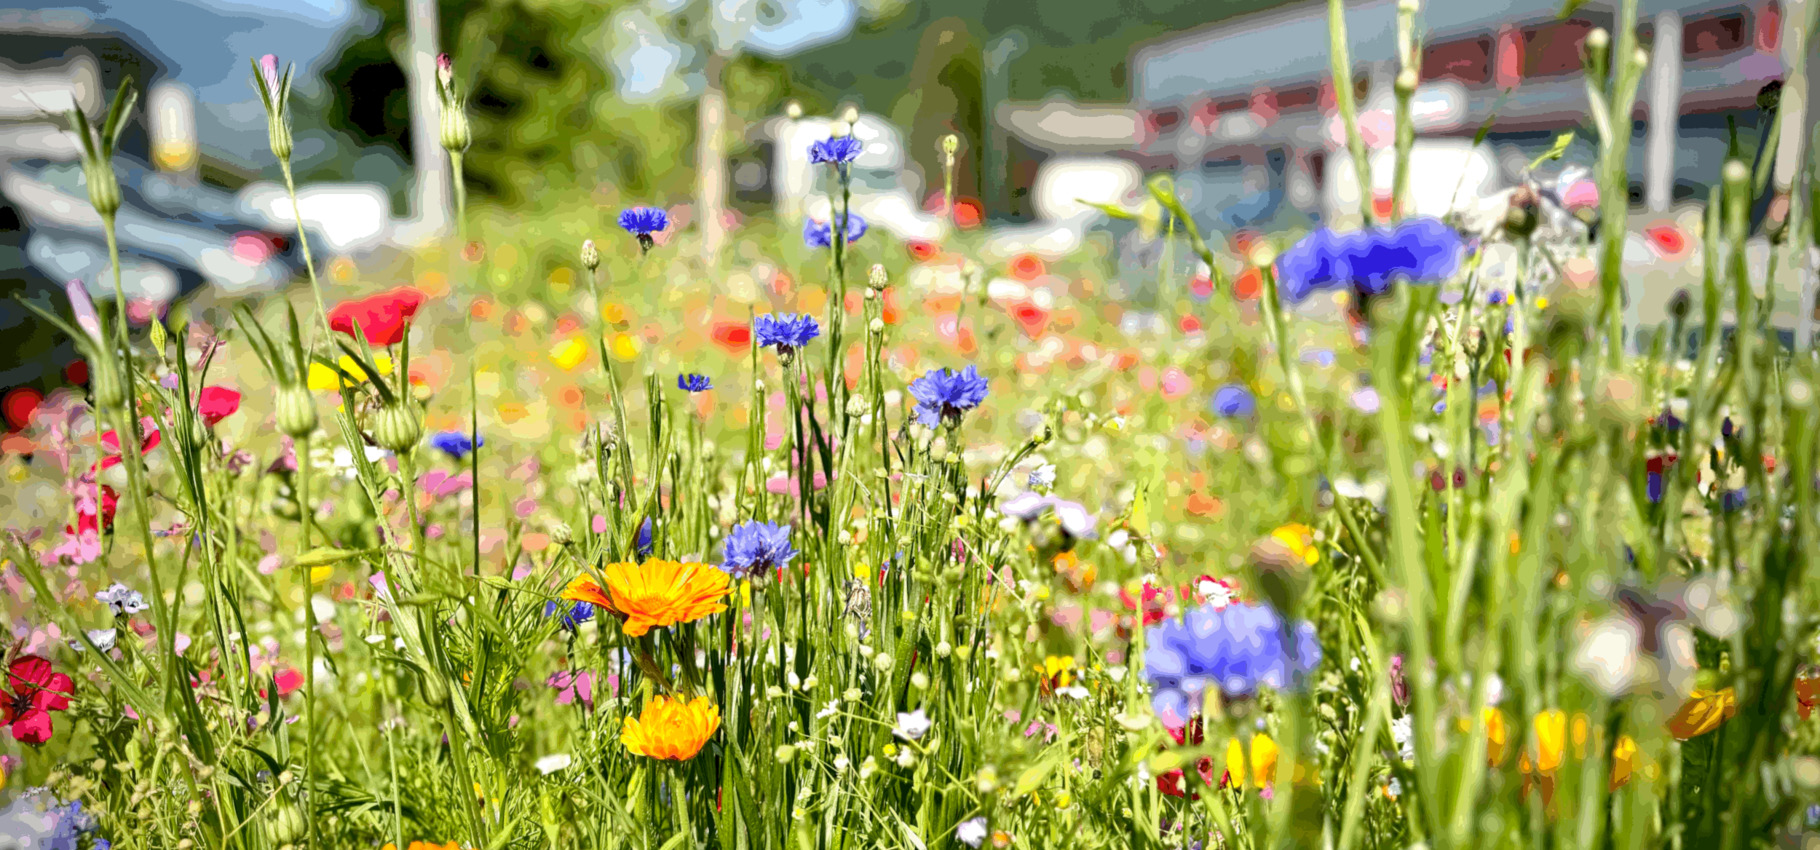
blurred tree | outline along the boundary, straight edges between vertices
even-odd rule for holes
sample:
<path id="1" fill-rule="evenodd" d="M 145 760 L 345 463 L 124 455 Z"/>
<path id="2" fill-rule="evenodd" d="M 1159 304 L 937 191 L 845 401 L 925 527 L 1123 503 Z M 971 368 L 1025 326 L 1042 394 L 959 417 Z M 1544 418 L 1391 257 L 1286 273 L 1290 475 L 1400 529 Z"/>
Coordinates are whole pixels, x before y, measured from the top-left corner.
<path id="1" fill-rule="evenodd" d="M 622 95 L 612 56 L 628 25 L 663 28 L 678 44 L 689 44 L 692 24 L 685 15 L 626 0 L 439 0 L 441 44 L 455 59 L 457 73 L 469 90 L 475 140 L 465 162 L 471 193 L 509 205 L 571 203 L 590 192 L 598 205 L 613 205 L 632 199 L 665 203 L 694 195 L 695 100 L 635 100 Z M 381 19 L 378 27 L 346 44 L 326 77 L 335 93 L 327 121 L 362 142 L 387 145 L 409 160 L 409 115 L 405 77 L 399 63 L 405 36 L 405 0 L 366 0 Z M 748 118 L 771 111 L 787 94 L 787 78 L 781 67 L 754 56 L 726 55 L 721 75 L 726 103 L 725 137 L 738 146 Z M 700 74 L 679 66 L 674 93 L 693 96 L 701 90 Z"/>

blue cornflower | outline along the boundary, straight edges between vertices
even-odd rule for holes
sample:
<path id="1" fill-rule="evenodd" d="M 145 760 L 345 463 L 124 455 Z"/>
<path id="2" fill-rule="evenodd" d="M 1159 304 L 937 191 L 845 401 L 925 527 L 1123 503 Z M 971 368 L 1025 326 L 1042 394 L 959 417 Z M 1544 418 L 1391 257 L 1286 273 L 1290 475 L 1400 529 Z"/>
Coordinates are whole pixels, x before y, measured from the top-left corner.
<path id="1" fill-rule="evenodd" d="M 1646 474 L 1646 495 L 1650 503 L 1659 504 L 1664 497 L 1665 483 L 1662 473 L 1649 470 Z"/>
<path id="2" fill-rule="evenodd" d="M 1218 610 L 1209 605 L 1192 610 L 1182 619 L 1168 619 L 1146 629 L 1145 674 L 1153 688 L 1152 701 L 1154 713 L 1170 728 L 1182 728 L 1200 708 L 1206 688 L 1215 687 L 1227 699 L 1251 697 L 1262 684 L 1278 690 L 1299 688 L 1323 657 L 1313 625 L 1303 620 L 1293 624 L 1293 646 L 1285 646 L 1284 624 L 1276 611 L 1267 604 L 1230 604 Z"/>
<path id="3" fill-rule="evenodd" d="M 1383 294 L 1397 281 L 1432 283 L 1451 277 L 1459 268 L 1466 244 L 1458 232 L 1436 218 L 1409 219 L 1390 229 L 1376 228 L 1337 234 L 1325 227 L 1310 233 L 1277 258 L 1276 269 L 1282 298 L 1291 303 L 1300 302 L 1317 290 L 1352 286 L 1365 296 Z"/>
<path id="4" fill-rule="evenodd" d="M 678 375 L 677 382 L 678 388 L 692 393 L 704 392 L 713 388 L 711 379 L 704 375 L 697 373 L 687 373 Z"/>
<path id="5" fill-rule="evenodd" d="M 806 314 L 777 313 L 760 315 L 755 319 L 754 329 L 758 345 L 762 347 L 775 347 L 782 356 L 789 356 L 797 349 L 805 346 L 820 334 L 820 328 L 814 318 Z"/>
<path id="6" fill-rule="evenodd" d="M 654 523 L 652 518 L 647 517 L 642 524 L 635 541 L 635 549 L 638 559 L 641 563 L 651 555 L 654 549 Z"/>
<path id="7" fill-rule="evenodd" d="M 812 218 L 805 220 L 803 232 L 804 240 L 807 246 L 813 248 L 829 247 L 832 243 L 832 227 L 830 223 L 818 221 Z M 866 233 L 869 224 L 858 214 L 849 213 L 845 230 L 845 244 L 852 244 Z"/>
<path id="8" fill-rule="evenodd" d="M 595 615 L 595 607 L 592 603 L 581 601 L 563 601 L 551 600 L 546 603 L 544 611 L 546 617 L 556 616 L 560 614 L 562 627 L 572 630 L 578 628 L 579 624 L 591 620 Z"/>
<path id="9" fill-rule="evenodd" d="M 964 412 L 978 406 L 988 395 L 988 380 L 979 375 L 975 366 L 970 365 L 958 372 L 947 369 L 933 369 L 909 385 L 909 392 L 919 402 L 915 410 L 919 423 L 932 428 L 945 422 L 955 426 Z"/>
<path id="10" fill-rule="evenodd" d="M 1248 418 L 1255 414 L 1256 404 L 1254 396 L 1242 385 L 1234 383 L 1224 385 L 1216 390 L 1211 399 L 1210 407 L 1213 412 L 1223 417 L 1234 418 Z"/>
<path id="11" fill-rule="evenodd" d="M 648 252 L 655 244 L 651 234 L 667 229 L 669 225 L 667 213 L 661 209 L 652 207 L 634 207 L 623 210 L 618 217 L 619 226 L 636 236 L 642 252 Z"/>
<path id="12" fill-rule="evenodd" d="M 1497 306 L 1505 303 L 1507 296 L 1503 290 L 1499 289 L 1492 289 L 1487 296 L 1487 303 L 1492 306 Z"/>
<path id="13" fill-rule="evenodd" d="M 755 520 L 734 527 L 728 535 L 725 546 L 725 559 L 720 568 L 736 579 L 744 579 L 755 572 L 762 576 L 769 571 L 790 566 L 790 562 L 798 553 L 790 543 L 791 527 Z"/>
<path id="14" fill-rule="evenodd" d="M 1748 486 L 1724 490 L 1721 494 L 1720 505 L 1722 512 L 1733 513 L 1743 509 L 1748 502 L 1749 494 Z"/>
<path id="15" fill-rule="evenodd" d="M 476 448 L 484 445 L 484 437 L 476 438 L 471 440 L 467 434 L 457 431 L 443 431 L 432 435 L 429 441 L 432 447 L 441 451 L 458 461 L 463 459 Z"/>
<path id="16" fill-rule="evenodd" d="M 809 152 L 811 163 L 825 163 L 842 166 L 852 162 L 863 149 L 863 143 L 851 136 L 837 136 L 812 143 Z"/>

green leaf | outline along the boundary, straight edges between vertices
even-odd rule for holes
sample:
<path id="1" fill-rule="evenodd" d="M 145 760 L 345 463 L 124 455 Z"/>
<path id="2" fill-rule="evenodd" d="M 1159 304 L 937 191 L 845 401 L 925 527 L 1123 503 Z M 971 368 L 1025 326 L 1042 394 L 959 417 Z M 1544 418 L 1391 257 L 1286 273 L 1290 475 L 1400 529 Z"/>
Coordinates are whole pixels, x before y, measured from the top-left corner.
<path id="1" fill-rule="evenodd" d="M 302 554 L 294 562 L 296 566 L 307 567 L 328 566 L 367 555 L 378 553 L 379 549 L 363 550 L 350 550 L 331 547 L 318 547 Z"/>
<path id="2" fill-rule="evenodd" d="M 1589 1 L 1587 0 L 1563 0 L 1562 6 L 1557 17 L 1558 20 L 1566 20 Z"/>
<path id="3" fill-rule="evenodd" d="M 1556 160 L 1562 157 L 1575 138 L 1575 131 L 1571 129 L 1559 133 L 1551 147 L 1528 164 L 1527 169 L 1533 170 L 1544 162 Z"/>
<path id="4" fill-rule="evenodd" d="M 1116 219 L 1127 220 L 1134 220 L 1138 217 L 1135 212 L 1113 204 L 1100 203 L 1077 198 L 1076 202 L 1096 209 Z"/>
<path id="5" fill-rule="evenodd" d="M 1048 753 L 1035 764 L 1026 769 L 1021 773 L 1013 790 L 1013 797 L 1027 796 L 1037 790 L 1060 763 L 1062 756 L 1068 752 L 1067 741 L 1065 740 L 1049 748 Z"/>

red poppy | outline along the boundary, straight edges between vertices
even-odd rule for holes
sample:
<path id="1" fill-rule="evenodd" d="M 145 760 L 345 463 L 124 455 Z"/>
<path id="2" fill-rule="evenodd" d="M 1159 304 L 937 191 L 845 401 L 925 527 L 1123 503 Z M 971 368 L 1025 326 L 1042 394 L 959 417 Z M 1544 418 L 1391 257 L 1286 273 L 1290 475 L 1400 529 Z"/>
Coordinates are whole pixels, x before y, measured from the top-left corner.
<path id="1" fill-rule="evenodd" d="M 216 386 L 210 386 L 202 389 L 198 396 L 198 413 L 206 425 L 211 428 L 227 417 L 238 411 L 242 394 L 232 388 Z"/>
<path id="2" fill-rule="evenodd" d="M 10 666 L 8 678 L 10 692 L 4 694 L 4 721 L 17 741 L 30 744 L 42 744 L 50 738 L 53 730 L 50 712 L 67 709 L 74 684 L 68 675 L 54 672 L 50 661 L 38 656 L 28 655 L 16 659 Z"/>
<path id="3" fill-rule="evenodd" d="M 342 303 L 329 312 L 330 329 L 354 336 L 356 324 L 369 344 L 377 346 L 395 345 L 403 339 L 405 328 L 427 297 L 422 291 L 407 286 L 393 289 L 362 299 Z"/>
<path id="4" fill-rule="evenodd" d="M 1015 279 L 1028 282 L 1042 276 L 1046 270 L 1045 263 L 1035 255 L 1026 253 L 1019 255 L 1013 259 L 1010 265 L 1010 273 Z"/>
<path id="5" fill-rule="evenodd" d="M 936 256 L 939 252 L 938 246 L 932 242 L 920 240 L 912 240 L 906 243 L 907 250 L 914 259 L 920 262 L 926 261 Z"/>
<path id="6" fill-rule="evenodd" d="M 717 344 L 733 352 L 737 352 L 746 348 L 751 343 L 751 334 L 750 327 L 743 323 L 724 321 L 716 321 L 711 328 L 711 338 Z"/>
<path id="7" fill-rule="evenodd" d="M 119 436 L 111 430 L 103 433 L 99 438 L 104 450 L 104 456 L 98 465 L 100 469 L 105 470 L 121 463 Z M 161 434 L 150 417 L 142 417 L 140 423 L 142 434 L 141 455 L 148 453 L 161 443 Z"/>

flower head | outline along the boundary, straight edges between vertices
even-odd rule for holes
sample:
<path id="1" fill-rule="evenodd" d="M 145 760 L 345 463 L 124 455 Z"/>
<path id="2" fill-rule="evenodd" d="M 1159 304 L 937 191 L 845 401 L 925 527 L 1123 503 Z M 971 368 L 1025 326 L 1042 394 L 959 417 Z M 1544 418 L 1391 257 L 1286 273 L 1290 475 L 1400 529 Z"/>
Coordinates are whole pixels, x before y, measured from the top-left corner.
<path id="1" fill-rule="evenodd" d="M 50 712 L 67 709 L 74 682 L 68 675 L 55 672 L 47 659 L 34 655 L 27 655 L 14 660 L 9 668 L 8 678 L 9 692 L 0 695 L 4 702 L 4 721 L 17 741 L 30 744 L 42 744 L 50 738 L 53 730 Z"/>
<path id="2" fill-rule="evenodd" d="M 863 149 L 863 143 L 851 136 L 837 136 L 812 143 L 809 153 L 811 163 L 827 163 L 839 166 L 852 162 Z"/>
<path id="3" fill-rule="evenodd" d="M 614 563 L 601 570 L 605 588 L 584 575 L 572 580 L 562 593 L 561 598 L 593 604 L 622 618 L 622 631 L 629 636 L 641 636 L 653 628 L 690 622 L 727 610 L 723 600 L 731 591 L 729 574 L 707 565 L 654 559 L 638 563 Z"/>
<path id="4" fill-rule="evenodd" d="M 955 831 L 955 837 L 957 841 L 970 847 L 979 848 L 987 836 L 987 819 L 981 815 L 965 821 L 958 825 Z"/>
<path id="5" fill-rule="evenodd" d="M 651 234 L 665 230 L 669 225 L 668 215 L 661 209 L 650 207 L 635 207 L 623 210 L 618 217 L 618 225 L 635 236 L 641 249 L 641 253 L 647 253 L 656 244 Z"/>
<path id="6" fill-rule="evenodd" d="M 560 613 L 562 627 L 572 630 L 578 628 L 580 624 L 593 619 L 595 612 L 595 607 L 592 603 L 580 601 L 574 601 L 566 607 L 561 603 L 555 600 L 547 602 L 544 611 L 545 617 L 555 616 Z"/>
<path id="7" fill-rule="evenodd" d="M 213 427 L 228 416 L 233 415 L 239 409 L 241 394 L 237 391 L 228 387 L 210 386 L 202 389 L 198 394 L 197 412 L 207 427 Z"/>
<path id="8" fill-rule="evenodd" d="M 761 315 L 755 319 L 754 328 L 758 344 L 762 347 L 775 347 L 780 353 L 791 352 L 806 345 L 820 334 L 820 327 L 813 317 L 805 314 L 774 313 Z"/>
<path id="9" fill-rule="evenodd" d="M 115 582 L 105 589 L 96 593 L 94 597 L 96 601 L 109 605 L 117 616 L 125 616 L 146 610 L 148 606 L 142 594 L 124 584 Z"/>
<path id="10" fill-rule="evenodd" d="M 484 437 L 470 438 L 468 434 L 458 431 L 442 431 L 431 436 L 429 442 L 431 446 L 458 461 L 463 459 L 476 448 L 485 445 Z"/>
<path id="11" fill-rule="evenodd" d="M 621 743 L 632 753 L 660 760 L 686 761 L 694 757 L 719 728 L 720 714 L 717 707 L 705 695 L 685 704 L 681 699 L 659 695 L 646 702 L 640 717 L 626 719 L 620 738 Z"/>
<path id="12" fill-rule="evenodd" d="M 1271 606 L 1260 604 L 1231 604 L 1218 611 L 1206 606 L 1189 612 L 1182 620 L 1168 619 L 1147 629 L 1144 673 L 1154 688 L 1153 709 L 1166 726 L 1179 727 L 1197 712 L 1206 689 L 1213 686 L 1229 699 L 1252 696 L 1262 684 L 1277 689 L 1297 688 L 1322 657 L 1313 626 L 1305 621 L 1293 624 L 1293 646 L 1285 645 L 1284 622 Z"/>
<path id="13" fill-rule="evenodd" d="M 679 374 L 677 381 L 677 385 L 679 389 L 692 393 L 704 392 L 713 388 L 711 378 L 698 373 Z"/>
<path id="14" fill-rule="evenodd" d="M 762 575 L 767 571 L 786 568 L 798 553 L 790 543 L 791 526 L 779 526 L 771 522 L 750 521 L 732 528 L 725 545 L 725 561 L 720 568 L 736 579 L 744 579 L 755 572 Z"/>
<path id="15" fill-rule="evenodd" d="M 339 304 L 329 312 L 329 323 L 332 330 L 352 336 L 358 331 L 371 346 L 391 346 L 403 340 L 406 327 L 427 298 L 424 292 L 408 286 L 395 288 L 369 297 Z"/>
<path id="16" fill-rule="evenodd" d="M 975 366 L 969 365 L 958 373 L 948 369 L 933 369 L 909 385 L 909 392 L 918 402 L 916 413 L 919 422 L 933 428 L 945 422 L 951 425 L 958 424 L 963 413 L 978 406 L 988 395 L 988 381 L 979 375 Z"/>
<path id="17" fill-rule="evenodd" d="M 1054 522 L 1071 537 L 1077 539 L 1089 539 L 1096 535 L 1096 517 L 1082 505 L 1050 495 L 1043 495 L 1031 490 L 1011 498 L 1000 505 L 1000 511 L 1003 515 L 1021 520 L 1027 523 L 1034 523 L 1046 514 L 1052 514 Z"/>
<path id="18" fill-rule="evenodd" d="M 1315 230 L 1279 256 L 1275 267 L 1283 299 L 1293 304 L 1304 300 L 1316 290 L 1352 286 L 1367 296 L 1383 294 L 1398 280 L 1430 284 L 1451 277 L 1459 268 L 1466 244 L 1457 231 L 1435 218 L 1415 218 L 1404 221 L 1392 229 L 1374 228 L 1338 234 L 1327 228 Z"/>
<path id="19" fill-rule="evenodd" d="M 804 243 L 812 249 L 832 246 L 833 234 L 831 223 L 812 219 L 805 219 L 803 231 Z M 859 240 L 868 231 L 868 222 L 858 214 L 848 213 L 844 233 L 844 244 L 851 244 Z"/>
<path id="20" fill-rule="evenodd" d="M 897 722 L 893 729 L 893 734 L 898 738 L 909 741 L 920 740 L 932 727 L 932 722 L 923 709 L 919 708 L 915 711 L 906 713 L 902 712 L 897 714 Z"/>
<path id="21" fill-rule="evenodd" d="M 1234 383 L 1224 385 L 1214 392 L 1210 404 L 1211 411 L 1220 416 L 1230 418 L 1247 418 L 1255 414 L 1256 402 L 1251 392 L 1242 385 Z"/>

